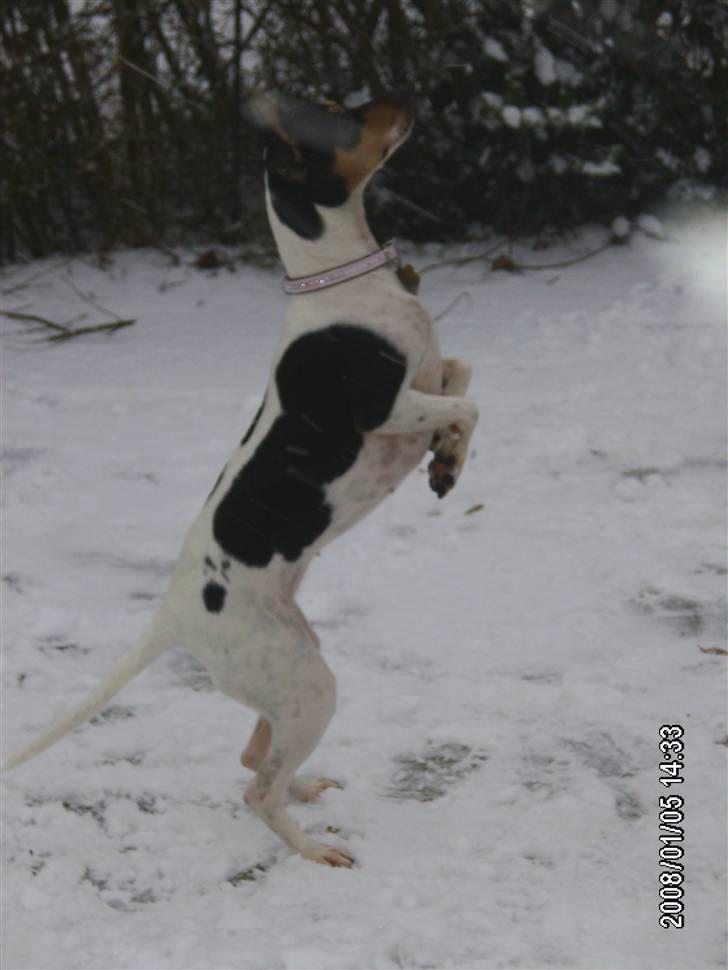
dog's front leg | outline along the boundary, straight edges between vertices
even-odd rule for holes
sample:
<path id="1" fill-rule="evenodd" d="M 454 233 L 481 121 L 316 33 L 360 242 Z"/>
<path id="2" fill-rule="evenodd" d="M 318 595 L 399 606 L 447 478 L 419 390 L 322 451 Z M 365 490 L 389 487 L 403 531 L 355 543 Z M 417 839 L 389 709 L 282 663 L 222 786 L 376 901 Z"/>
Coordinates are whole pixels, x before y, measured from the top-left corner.
<path id="1" fill-rule="evenodd" d="M 441 498 L 449 492 L 455 484 L 462 470 L 471 436 L 478 418 L 478 407 L 466 397 L 428 394 L 409 388 L 400 394 L 387 421 L 375 429 L 376 434 L 406 434 L 421 431 L 439 432 L 440 438 L 446 431 L 447 439 L 437 446 L 434 458 L 429 466 L 430 486 Z"/>
<path id="2" fill-rule="evenodd" d="M 467 456 L 461 445 L 462 433 L 458 425 L 448 425 L 437 429 L 434 433 L 429 449 L 435 453 L 435 458 L 430 466 L 430 480 L 433 490 L 438 491 L 432 481 L 433 477 L 438 477 L 438 470 L 441 474 L 439 478 L 446 474 L 449 467 L 453 460 L 452 456 L 461 457 L 460 470 Z M 458 358 L 445 358 L 442 363 L 442 395 L 452 397 L 464 397 L 470 384 L 471 368 L 467 362 Z M 467 441 L 464 448 L 467 449 Z"/>
<path id="3" fill-rule="evenodd" d="M 464 360 L 457 358 L 445 358 L 442 362 L 442 394 L 448 396 L 455 396 L 464 397 L 470 384 L 471 374 L 471 366 Z"/>

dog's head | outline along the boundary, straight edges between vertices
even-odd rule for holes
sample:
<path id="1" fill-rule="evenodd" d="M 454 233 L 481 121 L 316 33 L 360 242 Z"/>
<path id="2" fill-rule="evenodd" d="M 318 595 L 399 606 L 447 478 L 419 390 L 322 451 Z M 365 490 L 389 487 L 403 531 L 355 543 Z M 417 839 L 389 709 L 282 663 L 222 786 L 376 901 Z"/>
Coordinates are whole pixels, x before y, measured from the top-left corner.
<path id="1" fill-rule="evenodd" d="M 404 142 L 412 129 L 413 117 L 407 98 L 389 94 L 350 110 L 333 101 L 310 104 L 285 96 L 256 93 L 248 100 L 245 110 L 246 118 L 263 134 L 264 158 L 269 189 L 276 212 L 294 231 L 306 238 L 316 238 L 321 229 L 315 206 L 336 207 L 345 205 L 352 196 L 360 193 L 377 168 Z"/>

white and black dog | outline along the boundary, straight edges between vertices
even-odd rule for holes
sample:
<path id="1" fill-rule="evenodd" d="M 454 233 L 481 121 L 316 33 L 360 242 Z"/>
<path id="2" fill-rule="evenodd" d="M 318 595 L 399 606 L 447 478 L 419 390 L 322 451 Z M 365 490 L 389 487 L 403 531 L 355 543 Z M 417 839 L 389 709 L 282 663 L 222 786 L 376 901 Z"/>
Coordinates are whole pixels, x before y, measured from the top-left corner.
<path id="1" fill-rule="evenodd" d="M 310 105 L 261 93 L 250 99 L 246 114 L 264 136 L 266 201 L 271 226 L 287 275 L 284 287 L 295 295 L 288 299 L 284 332 L 260 411 L 228 462 L 188 534 L 170 586 L 148 630 L 85 701 L 8 762 L 9 769 L 44 750 L 100 710 L 126 683 L 166 650 L 181 646 L 205 664 L 217 688 L 260 714 L 241 761 L 257 773 L 245 791 L 245 803 L 292 849 L 317 862 L 348 867 L 354 862 L 346 852 L 308 837 L 285 810 L 286 794 L 309 801 L 335 781 L 294 777 L 294 772 L 316 747 L 335 709 L 335 678 L 320 654 L 318 639 L 294 599 L 308 563 L 322 547 L 362 518 L 398 486 L 431 448 L 430 486 L 442 498 L 460 476 L 477 415 L 476 406 L 464 397 L 470 374 L 467 363 L 442 358 L 429 314 L 392 271 L 392 248 L 379 249 L 366 223 L 363 195 L 367 180 L 411 132 L 412 114 L 405 99 L 388 95 L 351 110 L 332 102 Z"/>

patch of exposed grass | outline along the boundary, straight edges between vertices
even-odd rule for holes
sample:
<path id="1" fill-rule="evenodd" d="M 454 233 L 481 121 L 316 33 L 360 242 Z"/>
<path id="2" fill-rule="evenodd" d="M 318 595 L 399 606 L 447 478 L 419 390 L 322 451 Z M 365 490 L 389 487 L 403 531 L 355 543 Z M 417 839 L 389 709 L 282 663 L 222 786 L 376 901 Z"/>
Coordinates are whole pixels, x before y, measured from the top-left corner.
<path id="1" fill-rule="evenodd" d="M 396 759 L 397 767 L 387 793 L 391 797 L 399 799 L 412 799 L 420 801 L 431 801 L 443 796 L 453 784 L 470 774 L 487 760 L 487 753 L 459 742 L 448 742 L 437 744 L 430 744 L 421 756 L 403 755 Z"/>

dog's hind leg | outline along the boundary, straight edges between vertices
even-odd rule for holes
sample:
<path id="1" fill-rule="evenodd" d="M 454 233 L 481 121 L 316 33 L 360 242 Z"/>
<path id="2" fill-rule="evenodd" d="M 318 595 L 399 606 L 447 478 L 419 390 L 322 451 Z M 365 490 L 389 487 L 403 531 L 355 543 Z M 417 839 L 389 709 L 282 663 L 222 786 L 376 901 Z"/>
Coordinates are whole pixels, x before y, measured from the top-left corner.
<path id="1" fill-rule="evenodd" d="M 318 842 L 304 833 L 285 809 L 286 792 L 292 784 L 303 792 L 308 790 L 310 784 L 301 779 L 294 779 L 294 772 L 313 751 L 321 738 L 335 710 L 335 678 L 316 650 L 310 653 L 291 679 L 285 693 L 281 694 L 278 710 L 270 719 L 271 736 L 269 745 L 262 759 L 257 765 L 257 774 L 245 791 L 245 802 L 258 817 L 291 848 L 305 857 L 319 863 L 350 868 L 354 860 L 343 850 Z M 259 738 L 268 730 L 261 728 Z"/>
<path id="2" fill-rule="evenodd" d="M 256 772 L 269 747 L 272 734 L 271 724 L 266 718 L 261 716 L 258 720 L 251 736 L 239 759 L 244 767 Z M 342 789 L 340 783 L 333 779 L 325 777 L 314 777 L 297 775 L 291 781 L 288 787 L 288 793 L 299 801 L 308 802 L 316 801 L 327 788 L 335 788 Z"/>
<path id="3" fill-rule="evenodd" d="M 243 766 L 253 771 L 257 770 L 270 745 L 272 730 L 270 723 L 267 719 L 261 716 L 258 720 L 251 736 L 247 744 L 240 757 L 240 761 Z"/>

